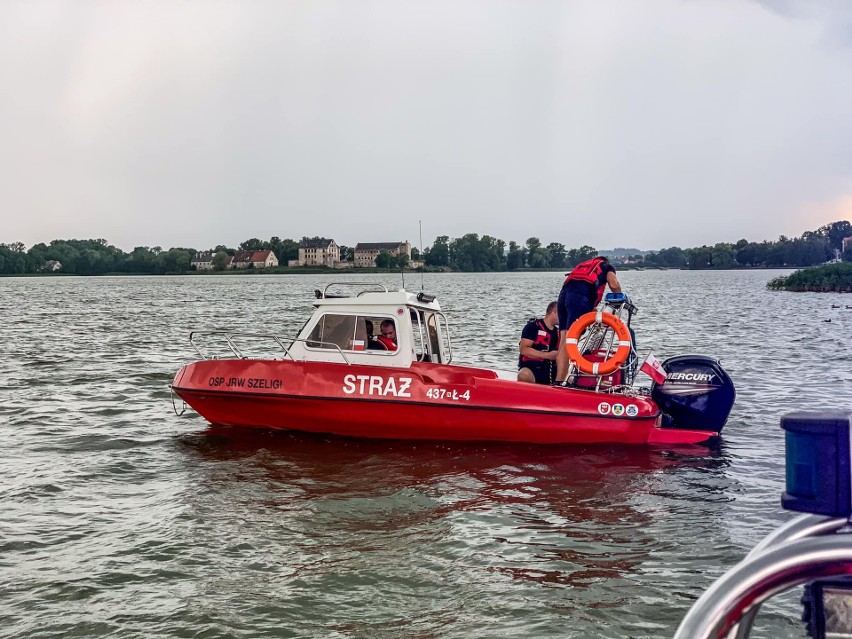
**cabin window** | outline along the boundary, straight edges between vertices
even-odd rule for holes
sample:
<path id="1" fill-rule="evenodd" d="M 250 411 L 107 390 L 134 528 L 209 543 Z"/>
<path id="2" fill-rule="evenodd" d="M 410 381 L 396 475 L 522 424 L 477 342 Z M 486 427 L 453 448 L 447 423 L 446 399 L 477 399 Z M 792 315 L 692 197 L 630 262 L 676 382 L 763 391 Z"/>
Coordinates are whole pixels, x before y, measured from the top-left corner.
<path id="1" fill-rule="evenodd" d="M 415 353 L 415 358 L 419 361 L 429 361 L 439 363 L 448 363 L 451 358 L 450 353 L 449 334 L 445 319 L 442 314 L 432 311 L 410 308 L 410 314 L 413 332 L 413 345 Z"/>
<path id="2" fill-rule="evenodd" d="M 412 344 L 414 351 L 416 361 L 432 361 L 427 342 L 426 336 L 425 319 L 422 311 L 415 309 L 410 309 L 410 317 L 412 325 L 413 335 L 413 342 Z"/>
<path id="3" fill-rule="evenodd" d="M 385 341 L 389 338 L 382 333 L 396 332 L 399 328 L 393 318 L 382 316 L 347 315 L 329 313 L 322 315 L 307 338 L 307 347 L 312 348 L 348 351 L 370 351 L 375 354 L 389 354 L 393 352 L 385 347 L 378 338 L 385 337 Z M 383 332 L 382 323 L 386 324 Z"/>
<path id="4" fill-rule="evenodd" d="M 412 322 L 415 356 L 418 361 L 422 361 L 441 362 L 441 351 L 439 347 L 439 333 L 437 323 L 437 318 L 434 312 L 417 309 L 410 309 L 410 314 Z"/>

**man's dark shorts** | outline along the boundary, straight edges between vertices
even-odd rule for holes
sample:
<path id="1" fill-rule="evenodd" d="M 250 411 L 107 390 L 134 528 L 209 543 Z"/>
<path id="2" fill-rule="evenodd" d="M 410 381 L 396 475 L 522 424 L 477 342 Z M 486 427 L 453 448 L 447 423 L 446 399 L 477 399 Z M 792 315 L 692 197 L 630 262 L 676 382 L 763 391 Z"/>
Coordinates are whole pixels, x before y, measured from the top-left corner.
<path id="1" fill-rule="evenodd" d="M 572 323 L 582 315 L 593 310 L 594 306 L 592 302 L 587 295 L 579 293 L 573 290 L 568 286 L 563 286 L 561 290 L 557 301 L 558 319 L 560 331 L 569 330 Z"/>
<path id="2" fill-rule="evenodd" d="M 553 384 L 555 380 L 556 369 L 555 362 L 549 360 L 547 361 L 532 361 L 524 362 L 520 368 L 527 368 L 534 374 L 536 384 Z"/>

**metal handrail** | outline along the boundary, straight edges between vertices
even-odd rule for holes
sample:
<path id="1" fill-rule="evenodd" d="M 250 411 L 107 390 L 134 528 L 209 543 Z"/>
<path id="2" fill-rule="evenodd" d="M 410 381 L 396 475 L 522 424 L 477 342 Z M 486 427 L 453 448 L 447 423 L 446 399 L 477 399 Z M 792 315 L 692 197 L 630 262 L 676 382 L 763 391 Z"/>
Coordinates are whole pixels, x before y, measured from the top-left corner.
<path id="1" fill-rule="evenodd" d="M 804 514 L 788 522 L 768 535 L 750 551 L 745 560 L 751 559 L 768 550 L 796 540 L 823 535 L 836 532 L 849 524 L 848 518 L 832 518 L 820 515 Z M 747 639 L 762 605 L 756 603 L 751 609 L 744 613 L 738 623 L 731 630 L 728 635 L 729 639 Z"/>
<path id="2" fill-rule="evenodd" d="M 755 551 L 717 580 L 698 600 L 684 618 L 673 639 L 733 639 L 747 636 L 757 610 L 764 601 L 777 594 L 819 578 L 852 574 L 852 546 L 848 536 L 831 534 L 817 537 L 802 537 L 808 534 L 824 535 L 833 528 L 837 529 L 838 520 L 826 520 L 819 522 L 814 519 L 799 518 L 785 527 L 786 533 L 770 535 Z"/>
<path id="3" fill-rule="evenodd" d="M 435 315 L 443 319 L 444 327 L 444 334 L 446 337 L 447 355 L 447 359 L 446 364 L 450 364 L 453 359 L 453 352 L 449 327 L 449 323 L 446 317 L 442 311 L 434 311 Z"/>
<path id="4" fill-rule="evenodd" d="M 751 558 L 774 547 L 790 542 L 809 537 L 814 537 L 836 532 L 850 523 L 846 517 L 833 518 L 822 515 L 803 514 L 786 523 L 769 534 L 750 551 L 746 558 Z"/>
<path id="5" fill-rule="evenodd" d="M 367 286 L 375 288 L 381 287 L 385 293 L 389 292 L 386 285 L 372 282 L 333 282 L 326 285 L 322 292 L 322 299 L 326 299 L 329 288 L 333 286 Z M 357 294 L 359 297 L 362 293 L 369 292 L 383 292 L 380 290 L 376 291 L 362 291 Z"/>
<path id="6" fill-rule="evenodd" d="M 260 338 L 273 340 L 282 350 L 285 356 L 295 361 L 295 359 L 290 352 L 290 348 L 294 342 L 326 345 L 331 350 L 336 350 L 346 364 L 351 366 L 351 363 L 343 352 L 339 345 L 331 342 L 326 342 L 321 340 L 305 338 L 283 338 L 275 334 L 234 332 L 222 330 L 211 330 L 209 331 L 194 331 L 190 333 L 190 343 L 201 358 L 206 360 L 212 358 L 207 356 L 194 341 L 195 335 L 220 335 L 224 336 L 225 340 L 233 354 L 240 359 L 247 359 L 233 342 L 232 337 L 246 337 L 260 339 Z M 282 340 L 289 342 L 289 345 L 285 346 Z"/>

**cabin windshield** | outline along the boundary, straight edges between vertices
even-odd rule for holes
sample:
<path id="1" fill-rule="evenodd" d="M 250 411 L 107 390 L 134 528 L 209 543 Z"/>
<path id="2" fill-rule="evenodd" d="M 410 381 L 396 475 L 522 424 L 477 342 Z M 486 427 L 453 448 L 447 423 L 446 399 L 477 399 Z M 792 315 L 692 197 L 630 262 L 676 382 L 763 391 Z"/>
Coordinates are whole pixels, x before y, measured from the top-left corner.
<path id="1" fill-rule="evenodd" d="M 339 349 L 343 351 L 371 351 L 379 355 L 392 355 L 396 350 L 396 341 L 393 339 L 399 328 L 393 316 L 325 313 L 320 318 L 308 337 L 306 347 L 310 349 Z"/>

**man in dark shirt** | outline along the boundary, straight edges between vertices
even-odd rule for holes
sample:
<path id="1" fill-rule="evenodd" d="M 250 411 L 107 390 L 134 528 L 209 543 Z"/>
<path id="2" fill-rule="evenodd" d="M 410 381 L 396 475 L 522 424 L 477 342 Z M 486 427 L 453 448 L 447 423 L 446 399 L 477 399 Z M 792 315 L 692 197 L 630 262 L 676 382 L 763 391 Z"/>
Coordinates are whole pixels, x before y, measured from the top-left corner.
<path id="1" fill-rule="evenodd" d="M 569 273 L 564 282 L 558 298 L 558 319 L 560 330 L 560 338 L 558 351 L 556 380 L 562 382 L 568 374 L 569 360 L 565 345 L 566 334 L 575 320 L 584 314 L 593 310 L 602 299 L 607 284 L 611 291 L 617 293 L 622 291 L 614 268 L 605 256 L 597 256 L 578 265 Z"/>
<path id="2" fill-rule="evenodd" d="M 557 323 L 557 302 L 552 302 L 548 305 L 544 318 L 530 321 L 523 329 L 519 344 L 518 381 L 545 384 L 552 384 L 555 380 L 555 367 L 559 335 Z"/>

